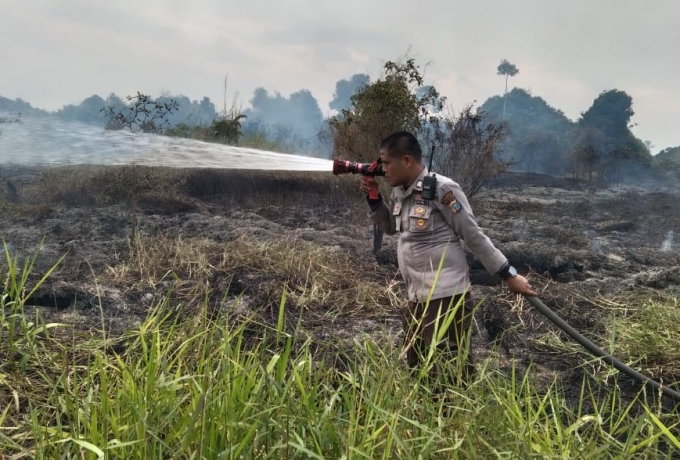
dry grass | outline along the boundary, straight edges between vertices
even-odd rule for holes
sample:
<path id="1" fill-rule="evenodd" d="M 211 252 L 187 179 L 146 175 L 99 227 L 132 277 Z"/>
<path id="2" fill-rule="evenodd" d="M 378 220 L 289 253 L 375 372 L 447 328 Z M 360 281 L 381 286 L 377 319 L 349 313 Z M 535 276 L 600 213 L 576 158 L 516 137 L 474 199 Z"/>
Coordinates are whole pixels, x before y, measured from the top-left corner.
<path id="1" fill-rule="evenodd" d="M 554 243 L 560 247 L 564 248 L 581 249 L 588 246 L 589 240 L 582 230 L 576 227 L 577 226 L 568 227 L 564 225 L 547 225 L 541 229 L 542 236 L 553 239 Z"/>
<path id="2" fill-rule="evenodd" d="M 108 206 L 125 202 L 136 194 L 178 191 L 182 184 L 182 175 L 181 171 L 168 168 L 147 168 L 135 166 L 108 167 L 102 166 L 81 166 L 79 167 L 70 167 L 48 168 L 42 171 L 37 181 L 29 184 L 24 188 L 23 199 L 29 202 L 40 202 L 61 203 L 68 206 Z"/>
<path id="3" fill-rule="evenodd" d="M 47 203 L 43 204 L 35 204 L 11 203 L 0 197 L 0 214 L 4 220 L 13 221 L 23 218 L 23 219 L 40 220 L 53 216 L 56 211 L 55 206 Z"/>
<path id="4" fill-rule="evenodd" d="M 275 241 L 262 241 L 247 235 L 220 245 L 212 241 L 162 235 L 151 237 L 138 237 L 131 246 L 129 258 L 108 269 L 108 281 L 130 291 L 139 292 L 164 289 L 171 285 L 175 294 L 186 306 L 198 305 L 207 297 L 212 297 L 218 305 L 227 295 L 245 292 L 256 299 L 259 307 L 270 307 L 277 302 L 281 295 L 282 286 L 287 286 L 289 303 L 304 312 L 308 322 L 317 317 L 328 319 L 339 315 L 364 316 L 385 314 L 393 310 L 399 302 L 397 283 L 385 284 L 386 274 L 376 271 L 372 273 L 350 254 L 333 250 L 288 236 Z"/>
<path id="5" fill-rule="evenodd" d="M 209 203 L 214 205 L 247 206 L 306 204 L 316 207 L 322 204 L 331 209 L 346 209 L 350 207 L 365 207 L 364 195 L 359 190 L 360 178 L 356 176 L 334 176 L 329 172 L 260 171 L 238 170 L 160 168 L 133 166 L 71 166 L 32 171 L 34 179 L 22 182 L 19 186 L 20 203 L 37 205 L 58 204 L 74 207 L 103 207 L 121 204 L 161 209 L 162 213 L 183 212 L 194 212 L 201 209 L 199 202 Z M 0 203 L 6 202 L 2 193 Z"/>

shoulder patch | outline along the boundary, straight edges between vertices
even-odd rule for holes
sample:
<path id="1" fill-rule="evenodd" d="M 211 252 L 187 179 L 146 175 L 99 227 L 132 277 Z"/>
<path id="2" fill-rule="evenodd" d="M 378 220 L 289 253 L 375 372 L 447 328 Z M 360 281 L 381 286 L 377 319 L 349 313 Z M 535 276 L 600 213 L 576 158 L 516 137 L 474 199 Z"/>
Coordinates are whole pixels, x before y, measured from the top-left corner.
<path id="1" fill-rule="evenodd" d="M 461 205 L 454 197 L 453 199 L 448 206 L 454 214 L 460 211 L 461 209 Z"/>
<path id="2" fill-rule="evenodd" d="M 441 203 L 446 206 L 449 206 L 452 202 L 456 201 L 452 191 L 448 191 L 441 199 Z"/>

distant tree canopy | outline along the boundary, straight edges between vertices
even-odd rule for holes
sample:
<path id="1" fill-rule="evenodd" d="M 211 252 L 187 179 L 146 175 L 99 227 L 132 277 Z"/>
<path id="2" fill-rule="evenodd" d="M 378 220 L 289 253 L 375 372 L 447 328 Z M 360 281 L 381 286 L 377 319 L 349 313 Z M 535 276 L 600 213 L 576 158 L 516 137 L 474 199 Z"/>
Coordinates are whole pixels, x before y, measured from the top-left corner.
<path id="1" fill-rule="evenodd" d="M 575 124 L 566 117 L 563 112 L 552 107 L 542 98 L 533 96 L 523 89 L 515 88 L 507 94 L 507 106 L 506 117 L 501 116 L 505 98 L 498 96 L 491 97 L 480 106 L 480 110 L 484 112 L 486 121 L 493 123 L 504 123 L 508 134 L 499 146 L 501 159 L 514 163 L 513 169 L 552 174 L 562 174 L 567 166 L 569 153 L 572 147 Z"/>
<path id="2" fill-rule="evenodd" d="M 631 118 L 634 114 L 632 97 L 623 91 L 614 89 L 602 92 L 594 101 L 592 105 L 586 112 L 582 113 L 578 123 L 579 127 L 591 133 L 596 133 L 597 142 L 581 141 L 577 148 L 576 154 L 578 159 L 580 149 L 586 148 L 597 150 L 598 158 L 594 165 L 599 180 L 607 182 L 619 182 L 629 176 L 638 174 L 652 166 L 652 157 L 646 145 L 632 134 L 629 125 Z"/>
<path id="3" fill-rule="evenodd" d="M 671 165 L 680 165 L 680 146 L 669 148 L 660 151 L 654 158 L 654 163 L 660 165 L 664 164 Z"/>
<path id="4" fill-rule="evenodd" d="M 172 100 L 176 101 L 178 105 L 178 110 L 169 116 L 169 122 L 171 126 L 177 125 L 181 123 L 190 126 L 198 126 L 210 124 L 214 121 L 217 115 L 215 106 L 208 97 L 203 97 L 201 101 L 196 100 L 192 101 L 189 97 L 182 95 L 163 95 L 154 99 L 160 103 L 168 103 Z"/>
<path id="5" fill-rule="evenodd" d="M 518 75 L 519 71 L 515 65 L 510 63 L 505 59 L 503 59 L 497 68 L 497 74 L 506 76 L 506 82 L 508 76 L 513 76 Z"/>
<path id="6" fill-rule="evenodd" d="M 78 105 L 70 104 L 65 106 L 56 112 L 57 117 L 65 121 L 75 121 L 87 123 L 95 122 L 100 123 L 105 120 L 105 115 L 101 112 L 102 107 L 106 106 L 107 102 L 98 95 L 94 95 L 85 99 Z M 121 109 L 123 104 L 119 105 L 115 104 L 119 110 Z"/>
<path id="7" fill-rule="evenodd" d="M 616 89 L 602 92 L 576 122 L 569 120 L 562 111 L 549 106 L 542 98 L 530 95 L 526 90 L 515 88 L 507 94 L 506 115 L 503 119 L 503 97 L 492 96 L 479 108 L 486 113 L 486 119 L 491 122 L 504 122 L 509 133 L 500 146 L 502 159 L 513 161 L 513 169 L 559 175 L 569 174 L 594 181 L 614 183 L 648 171 L 652 164 L 652 157 L 647 146 L 633 135 L 629 126 L 633 114 L 632 99 L 627 93 Z"/>
<path id="8" fill-rule="evenodd" d="M 680 180 L 680 146 L 668 148 L 661 151 L 653 157 L 653 168 L 655 176 L 659 179 L 665 179 L 677 184 Z"/>
<path id="9" fill-rule="evenodd" d="M 169 127 L 180 125 L 196 126 L 210 124 L 216 116 L 214 104 L 205 96 L 202 101 L 191 101 L 187 96 L 181 95 L 174 96 L 162 95 L 156 98 L 148 96 L 148 102 L 163 104 L 169 104 L 173 101 L 177 103 L 177 109 L 167 114 L 166 122 Z M 85 123 L 101 124 L 106 122 L 107 118 L 100 112 L 102 107 L 114 107 L 119 114 L 128 104 L 122 98 L 112 93 L 105 100 L 96 94 L 84 99 L 79 105 L 71 104 L 65 106 L 54 113 L 56 117 L 64 121 L 75 121 Z M 115 128 L 110 122 L 108 128 Z"/>
<path id="10" fill-rule="evenodd" d="M 613 139 L 627 136 L 629 133 L 629 123 L 631 118 L 634 114 L 632 107 L 632 97 L 623 91 L 615 90 L 610 90 L 602 93 L 595 99 L 592 105 L 586 112 L 582 113 L 579 122 L 581 126 L 597 128 L 605 135 Z"/>
<path id="11" fill-rule="evenodd" d="M 20 98 L 17 98 L 13 100 L 0 96 L 0 113 L 19 114 L 25 115 L 40 116 L 50 115 L 49 113 L 41 109 L 32 107 L 30 103 Z"/>

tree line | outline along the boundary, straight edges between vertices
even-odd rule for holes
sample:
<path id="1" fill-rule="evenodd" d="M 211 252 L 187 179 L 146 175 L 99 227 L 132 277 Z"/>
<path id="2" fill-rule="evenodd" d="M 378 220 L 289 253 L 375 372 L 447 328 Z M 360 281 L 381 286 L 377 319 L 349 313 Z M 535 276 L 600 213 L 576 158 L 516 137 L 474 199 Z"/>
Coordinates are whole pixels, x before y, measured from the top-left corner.
<path id="1" fill-rule="evenodd" d="M 573 177 L 601 183 L 617 183 L 645 178 L 676 180 L 680 175 L 680 147 L 666 149 L 655 156 L 651 153 L 651 144 L 632 135 L 633 99 L 625 91 L 614 89 L 601 92 L 577 120 L 573 121 L 538 97 L 521 88 L 507 89 L 508 79 L 520 73 L 518 67 L 503 58 L 496 71 L 504 78 L 505 90 L 502 96 L 491 96 L 478 107 L 466 105 L 457 115 L 446 109 L 446 98 L 433 86 L 427 85 L 415 59 L 388 61 L 374 82 L 367 74 L 356 74 L 336 82 L 333 98 L 328 107 L 337 114 L 325 118 L 318 102 L 309 90 L 301 89 L 287 97 L 260 87 L 254 91 L 248 108 L 243 109 L 234 102 L 219 108 L 206 96 L 198 102 L 182 95 L 163 94 L 155 99 L 145 95 L 120 97 L 112 93 L 105 98 L 95 95 L 50 113 L 33 107 L 22 99 L 11 100 L 0 96 L 0 112 L 55 117 L 62 120 L 101 124 L 108 129 L 134 128 L 203 140 L 309 154 L 313 152 L 327 157 L 340 156 L 358 160 L 373 160 L 380 139 L 393 130 L 406 129 L 416 132 L 429 152 L 434 145 L 433 165 L 436 169 L 465 183 L 472 192 L 495 175 L 507 170 L 534 172 Z M 162 128 L 157 119 L 144 125 L 130 119 L 142 114 L 140 103 L 147 111 L 164 109 Z"/>

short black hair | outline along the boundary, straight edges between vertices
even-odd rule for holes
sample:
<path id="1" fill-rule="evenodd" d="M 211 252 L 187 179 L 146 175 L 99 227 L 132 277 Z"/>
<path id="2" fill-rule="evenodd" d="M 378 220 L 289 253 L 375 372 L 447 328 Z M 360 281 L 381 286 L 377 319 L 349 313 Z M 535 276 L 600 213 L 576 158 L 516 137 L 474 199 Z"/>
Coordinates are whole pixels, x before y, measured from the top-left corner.
<path id="1" fill-rule="evenodd" d="M 417 161 L 422 161 L 422 150 L 418 139 L 411 133 L 407 131 L 397 131 L 384 138 L 381 143 L 380 148 L 387 150 L 389 155 L 398 158 L 400 158 L 407 154 L 413 157 Z"/>

